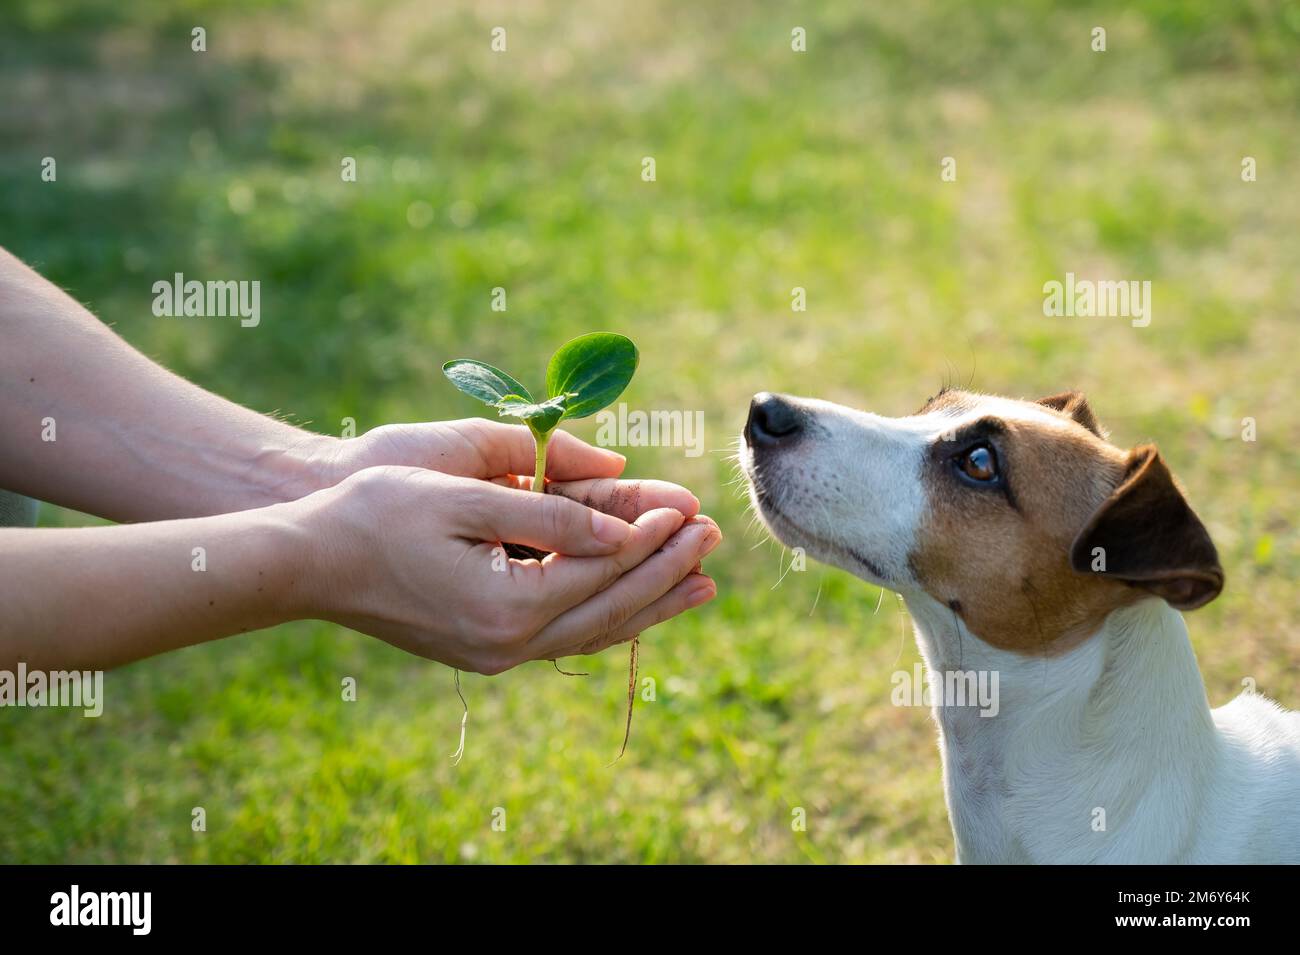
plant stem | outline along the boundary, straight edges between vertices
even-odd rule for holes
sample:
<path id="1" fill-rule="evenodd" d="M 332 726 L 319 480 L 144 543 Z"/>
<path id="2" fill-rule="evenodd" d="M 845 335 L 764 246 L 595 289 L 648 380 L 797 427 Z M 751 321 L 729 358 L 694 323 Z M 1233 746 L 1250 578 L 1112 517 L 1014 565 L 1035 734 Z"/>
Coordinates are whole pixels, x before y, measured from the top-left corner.
<path id="1" fill-rule="evenodd" d="M 546 450 L 549 439 L 549 433 L 543 434 L 533 431 L 536 449 L 535 468 L 532 486 L 532 491 L 544 493 L 546 464 Z"/>

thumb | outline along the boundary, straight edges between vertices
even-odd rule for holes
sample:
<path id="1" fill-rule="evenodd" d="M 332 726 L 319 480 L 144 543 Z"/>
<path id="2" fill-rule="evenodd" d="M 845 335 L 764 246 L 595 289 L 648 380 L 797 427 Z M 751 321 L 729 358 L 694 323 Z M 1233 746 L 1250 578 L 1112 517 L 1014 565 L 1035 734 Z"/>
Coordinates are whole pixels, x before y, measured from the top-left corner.
<path id="1" fill-rule="evenodd" d="M 480 540 L 494 540 L 525 545 L 572 556 L 598 556 L 613 553 L 631 537 L 632 527 L 624 521 L 561 496 L 507 488 L 488 482 L 479 482 L 473 505 L 465 510 L 463 523 L 465 529 Z"/>

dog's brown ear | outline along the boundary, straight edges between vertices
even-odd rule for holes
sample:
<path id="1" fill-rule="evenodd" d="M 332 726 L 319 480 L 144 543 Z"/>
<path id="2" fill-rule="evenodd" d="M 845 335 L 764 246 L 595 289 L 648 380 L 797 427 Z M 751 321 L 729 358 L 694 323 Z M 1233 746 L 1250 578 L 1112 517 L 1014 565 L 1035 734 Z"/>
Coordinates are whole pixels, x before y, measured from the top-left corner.
<path id="1" fill-rule="evenodd" d="M 1097 573 L 1148 590 L 1179 610 L 1195 609 L 1214 599 L 1222 590 L 1224 578 L 1215 547 L 1204 525 L 1191 509 L 1155 447 L 1146 444 L 1129 452 L 1125 478 L 1100 506 L 1071 546 L 1072 569 L 1084 573 Z"/>
<path id="2" fill-rule="evenodd" d="M 1106 436 L 1083 393 L 1078 391 L 1069 391 L 1038 399 L 1036 403 L 1049 407 L 1070 417 L 1079 424 L 1099 437 L 1105 438 Z"/>

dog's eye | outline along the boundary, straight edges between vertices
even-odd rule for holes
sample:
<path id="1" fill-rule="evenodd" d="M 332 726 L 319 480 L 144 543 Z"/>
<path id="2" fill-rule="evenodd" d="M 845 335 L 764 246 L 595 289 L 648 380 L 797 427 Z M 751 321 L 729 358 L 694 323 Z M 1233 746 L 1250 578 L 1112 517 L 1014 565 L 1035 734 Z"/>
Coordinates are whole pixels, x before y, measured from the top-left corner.
<path id="1" fill-rule="evenodd" d="M 955 458 L 956 467 L 965 478 L 977 483 L 990 483 L 998 478 L 998 465 L 996 453 L 990 445 L 982 443 L 965 450 Z"/>

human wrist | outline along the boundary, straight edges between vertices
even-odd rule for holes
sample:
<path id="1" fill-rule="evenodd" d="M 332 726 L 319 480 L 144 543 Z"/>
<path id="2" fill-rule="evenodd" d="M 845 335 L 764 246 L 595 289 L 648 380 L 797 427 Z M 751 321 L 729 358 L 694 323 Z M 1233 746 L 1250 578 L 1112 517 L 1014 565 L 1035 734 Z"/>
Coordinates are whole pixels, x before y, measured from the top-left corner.
<path id="1" fill-rule="evenodd" d="M 261 611 L 276 623 L 305 619 L 326 619 L 325 598 L 331 590 L 332 567 L 331 550 L 320 534 L 319 517 L 324 509 L 319 499 L 330 491 L 321 491 L 296 500 L 260 508 L 247 513 L 260 561 L 276 570 L 261 592 L 267 596 Z"/>
<path id="2" fill-rule="evenodd" d="M 356 577 L 360 566 L 354 553 L 360 530 L 347 512 L 348 486 L 330 485 L 297 499 L 262 510 L 267 513 L 274 547 L 289 570 L 284 602 L 279 609 L 292 615 L 290 619 L 313 619 L 338 621 L 352 610 L 347 601 L 357 586 Z"/>
<path id="3" fill-rule="evenodd" d="M 254 507 L 295 501 L 332 486 L 338 481 L 335 466 L 340 438 L 291 429 L 295 432 L 264 442 L 254 456 L 254 465 L 250 474 L 249 491 L 250 506 Z"/>

